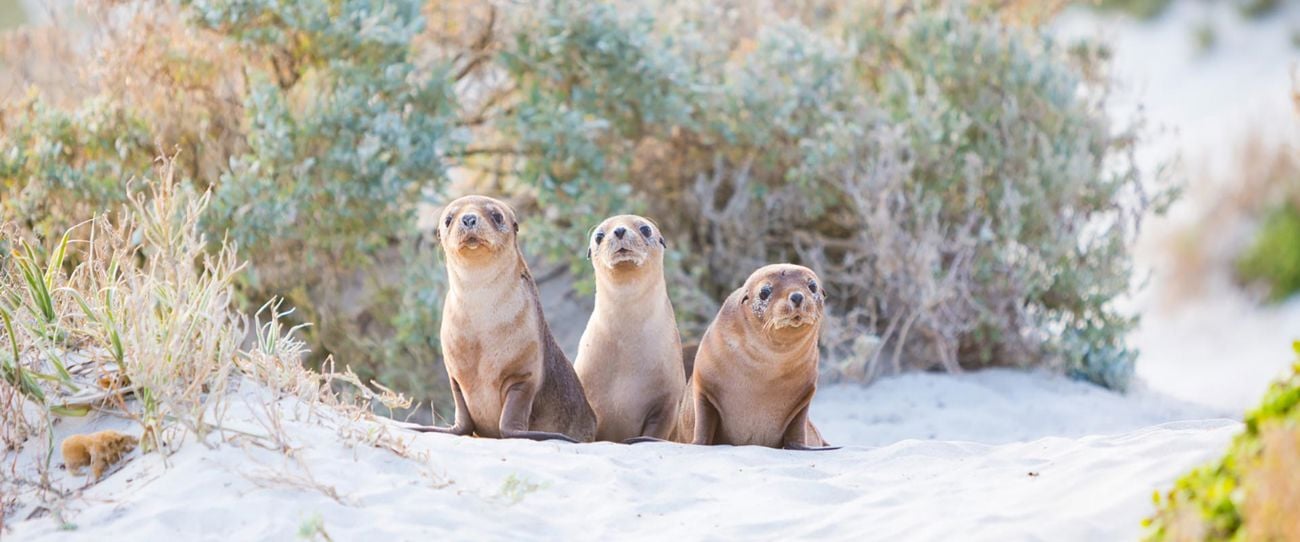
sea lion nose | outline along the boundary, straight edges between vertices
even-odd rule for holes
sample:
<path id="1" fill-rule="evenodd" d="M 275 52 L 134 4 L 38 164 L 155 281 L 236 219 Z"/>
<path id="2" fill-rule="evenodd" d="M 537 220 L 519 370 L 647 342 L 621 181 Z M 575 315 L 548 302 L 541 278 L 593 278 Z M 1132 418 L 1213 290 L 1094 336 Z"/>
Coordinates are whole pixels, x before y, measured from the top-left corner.
<path id="1" fill-rule="evenodd" d="M 623 238 L 627 231 L 625 227 L 619 227 L 613 230 L 614 235 L 621 240 Z"/>
<path id="2" fill-rule="evenodd" d="M 791 302 L 797 307 L 801 305 L 804 299 L 803 293 L 798 292 L 794 292 L 790 297 Z"/>
<path id="3" fill-rule="evenodd" d="M 477 215 L 473 214 L 464 214 L 461 219 L 461 223 L 466 227 L 472 227 L 476 225 L 478 220 Z"/>

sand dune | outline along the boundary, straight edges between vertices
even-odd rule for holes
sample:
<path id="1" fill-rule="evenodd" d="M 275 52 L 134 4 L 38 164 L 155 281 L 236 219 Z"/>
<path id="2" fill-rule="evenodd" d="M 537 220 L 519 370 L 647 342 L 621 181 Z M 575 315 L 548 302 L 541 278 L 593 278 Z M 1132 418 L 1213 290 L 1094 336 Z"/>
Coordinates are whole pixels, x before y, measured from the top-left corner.
<path id="1" fill-rule="evenodd" d="M 781 537 L 845 539 L 1121 539 L 1134 537 L 1151 506 L 1150 495 L 1188 468 L 1219 453 L 1241 424 L 1227 419 L 1169 422 L 1198 412 L 1174 409 L 1138 395 L 1122 396 L 1046 374 L 992 371 L 973 375 L 907 375 L 867 389 L 836 386 L 826 389 L 812 411 L 831 440 L 846 447 L 834 452 L 793 452 L 750 447 L 538 443 L 406 434 L 410 458 L 370 446 L 347 447 L 328 416 L 309 419 L 307 409 L 291 400 L 278 402 L 295 459 L 252 445 L 186 446 L 165 463 L 159 455 L 133 453 L 128 463 L 68 503 L 72 530 L 62 530 L 48 515 L 10 525 L 12 540 L 188 539 L 209 540 L 291 539 L 316 519 L 334 540 L 458 538 L 489 539 L 594 539 L 619 538 L 744 539 Z M 262 392 L 250 390 L 230 413 L 226 427 L 263 434 Z M 123 424 L 109 417 L 60 426 L 61 435 Z M 1073 409 L 1073 416 L 1038 407 L 1036 393 L 1054 395 L 1057 408 Z M 84 480 L 59 471 L 56 484 L 77 488 Z M 983 419 L 1006 418 L 1001 426 L 973 422 L 977 403 Z M 993 399 L 1013 390 L 1023 395 Z M 985 444 L 968 441 L 981 434 Z"/>

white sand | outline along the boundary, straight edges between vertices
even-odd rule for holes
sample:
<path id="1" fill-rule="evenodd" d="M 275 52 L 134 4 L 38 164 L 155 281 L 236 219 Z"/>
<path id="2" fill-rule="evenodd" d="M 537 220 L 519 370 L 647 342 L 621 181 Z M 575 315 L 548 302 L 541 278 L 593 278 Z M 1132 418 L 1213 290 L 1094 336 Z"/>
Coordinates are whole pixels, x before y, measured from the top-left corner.
<path id="1" fill-rule="evenodd" d="M 1160 423 L 1201 413 L 1114 394 L 1044 374 L 995 371 L 966 376 L 912 375 L 886 381 L 868 390 L 833 387 L 825 390 L 812 411 L 830 439 L 846 448 L 830 452 L 792 452 L 751 447 L 535 443 L 411 434 L 412 449 L 429 454 L 427 461 L 403 458 L 383 449 L 345 446 L 335 431 L 314 421 L 292 419 L 303 410 L 292 401 L 281 402 L 296 463 L 265 449 L 225 444 L 213 450 L 191 443 L 164 464 L 159 455 L 132 454 L 128 463 L 69 503 L 73 530 L 62 531 L 49 516 L 14 523 L 5 540 L 193 539 L 198 540 L 285 540 L 294 537 L 302 524 L 318 515 L 333 540 L 458 538 L 491 539 L 711 538 L 716 539 L 796 537 L 944 539 L 1126 539 L 1138 535 L 1140 519 L 1150 512 L 1150 494 L 1189 467 L 1216 455 L 1241 425 L 1228 419 Z M 248 392 L 225 425 L 253 433 L 266 433 L 251 417 L 263 394 Z M 105 419 L 59 427 L 62 434 L 122 424 Z M 84 480 L 59 471 L 56 484 L 77 488 Z M 305 479 L 338 493 L 340 501 L 302 485 Z M 530 490 L 509 491 L 511 477 Z"/>

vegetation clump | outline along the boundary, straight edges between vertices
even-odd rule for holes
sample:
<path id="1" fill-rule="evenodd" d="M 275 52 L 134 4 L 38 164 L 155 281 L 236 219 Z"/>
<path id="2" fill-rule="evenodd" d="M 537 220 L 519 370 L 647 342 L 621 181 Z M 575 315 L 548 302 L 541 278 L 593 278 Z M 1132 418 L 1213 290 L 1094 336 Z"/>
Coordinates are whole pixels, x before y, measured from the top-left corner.
<path id="1" fill-rule="evenodd" d="M 387 426 L 373 424 L 372 405 L 384 405 L 392 411 L 410 408 L 410 401 L 380 386 L 364 383 L 353 373 L 316 372 L 304 367 L 305 345 L 287 325 L 277 300 L 251 316 L 235 307 L 233 282 L 244 266 L 228 242 L 209 243 L 199 222 L 210 204 L 209 193 L 199 193 L 176 180 L 171 161 L 165 159 L 155 180 L 145 180 L 110 221 L 105 214 L 80 223 L 51 244 L 28 244 L 19 237 L 14 252 L 0 260 L 0 442 L 6 476 L 0 478 L 0 514 L 9 515 L 14 498 L 50 511 L 61 524 L 64 500 L 77 494 L 51 473 L 58 448 L 55 438 L 57 421 L 94 412 L 130 421 L 133 428 L 63 439 L 61 449 L 69 470 L 92 466 L 91 483 L 139 444 L 142 453 L 172 454 L 186 444 L 213 445 L 232 438 L 289 454 L 283 425 L 276 420 L 284 396 L 320 415 L 321 423 L 335 426 L 344 442 L 382 446 L 404 455 L 410 452 Z M 226 425 L 236 394 L 259 394 L 265 401 L 265 431 L 251 432 Z M 5 235 L 15 230 L 13 224 L 0 224 Z"/>
<path id="2" fill-rule="evenodd" d="M 580 255 L 587 229 L 609 213 L 636 212 L 656 217 L 670 237 L 668 273 L 686 337 L 701 333 L 721 297 L 758 264 L 790 260 L 816 269 L 833 297 L 825 347 L 836 355 L 867 357 L 868 375 L 913 368 L 1047 365 L 1116 389 L 1128 384 L 1135 356 L 1124 340 L 1134 321 L 1111 306 L 1131 285 L 1129 250 L 1143 216 L 1169 199 L 1139 175 L 1130 158 L 1137 131 L 1108 122 L 1097 49 L 1061 46 L 1034 28 L 992 4 L 892 3 L 867 6 L 812 1 L 745 11 L 667 2 L 653 6 L 561 0 L 532 4 L 438 0 L 368 0 L 335 5 L 269 0 L 250 3 L 217 0 L 134 10 L 110 2 L 87 4 L 106 29 L 64 63 L 90 66 L 83 81 L 33 80 L 33 91 L 0 114 L 0 216 L 16 225 L 15 235 L 32 243 L 58 236 L 76 222 L 134 197 L 126 179 L 145 174 L 157 153 L 178 150 L 177 177 L 213 199 L 199 222 L 212 248 L 226 239 L 249 265 L 234 281 L 234 301 L 247 311 L 278 295 L 297 307 L 317 363 L 334 353 L 370 377 L 447 406 L 437 340 L 443 279 L 423 224 L 448 197 L 472 190 L 505 195 L 521 210 L 529 251 L 570 267 L 581 293 L 591 286 Z M 57 29 L 28 29 L 0 50 L 5 57 L 21 53 L 21 44 L 61 39 Z"/>
<path id="3" fill-rule="evenodd" d="M 1273 384 L 1257 407 L 1245 416 L 1246 430 L 1236 436 L 1224 457 L 1210 464 L 1196 469 L 1179 479 L 1165 495 L 1156 494 L 1157 513 L 1145 522 L 1148 540 L 1300 540 L 1300 517 L 1294 513 L 1300 505 L 1300 360 L 1292 366 L 1291 375 Z M 1292 346 L 1300 359 L 1300 340 Z"/>

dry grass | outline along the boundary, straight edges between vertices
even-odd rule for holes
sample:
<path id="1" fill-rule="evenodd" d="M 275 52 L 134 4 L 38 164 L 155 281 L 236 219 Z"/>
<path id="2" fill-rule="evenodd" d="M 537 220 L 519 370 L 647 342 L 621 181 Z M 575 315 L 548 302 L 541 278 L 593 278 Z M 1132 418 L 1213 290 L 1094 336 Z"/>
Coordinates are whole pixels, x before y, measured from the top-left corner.
<path id="1" fill-rule="evenodd" d="M 232 280 L 242 267 L 228 243 L 209 243 L 197 224 L 209 197 L 177 181 L 174 161 L 162 160 L 157 181 L 143 182 L 144 189 L 116 214 L 96 216 L 44 251 L 21 242 L 0 264 L 0 306 L 6 325 L 0 327 L 0 376 L 0 436 L 11 459 L 0 482 L 5 507 L 21 499 L 35 499 L 39 507 L 57 514 L 71 494 L 50 481 L 54 457 L 53 426 L 61 416 L 80 416 L 95 411 L 132 420 L 138 425 L 143 451 L 171 454 L 189 441 L 214 446 L 221 441 L 242 440 L 292 456 L 289 431 L 281 419 L 282 398 L 306 407 L 313 421 L 336 429 L 345 444 L 381 447 L 427 464 L 429 458 L 410 449 L 414 434 L 375 420 L 373 408 L 409 409 L 411 401 L 373 383 L 367 385 L 351 371 L 319 373 L 303 367 L 308 346 L 283 321 L 287 314 L 276 299 L 250 318 L 232 307 Z M 250 384 L 271 392 L 261 410 L 262 435 L 223 426 L 235 388 Z M 44 457 L 33 479 L 18 467 L 19 450 L 34 445 Z M 303 487 L 316 486 L 304 465 L 303 474 L 287 481 Z"/>
<path id="2" fill-rule="evenodd" d="M 8 347 L 0 359 L 5 365 L 0 391 L 0 435 L 9 451 L 37 445 L 44 460 L 35 465 L 35 479 L 8 478 L 0 491 L 33 490 L 43 509 L 58 511 L 68 494 L 51 483 L 50 471 L 54 457 L 53 426 L 59 417 L 83 416 L 95 409 L 138 422 L 144 450 L 172 451 L 189 435 L 202 442 L 223 413 L 223 402 L 234 371 L 233 357 L 243 333 L 243 321 L 229 309 L 230 281 L 239 268 L 229 246 L 210 253 L 196 223 L 207 199 L 182 188 L 175 180 L 171 160 L 163 160 L 159 178 L 118 213 L 115 223 L 105 214 L 83 223 L 43 250 L 20 240 L 0 270 L 0 309 L 6 324 L 0 332 L 0 343 Z"/>
<path id="3" fill-rule="evenodd" d="M 202 439 L 209 429 L 207 418 L 217 412 L 234 367 L 232 359 L 244 332 L 241 318 L 228 310 L 231 280 L 240 267 L 233 258 L 233 247 L 223 247 L 210 255 L 196 224 L 208 197 L 185 192 L 175 180 L 172 162 L 166 159 L 160 169 L 161 179 L 122 210 L 116 225 L 104 214 L 73 229 L 42 258 L 39 250 L 21 241 L 0 275 L 0 304 L 9 322 L 0 338 L 10 349 L 6 361 L 15 365 L 0 393 L 6 414 L 0 430 L 10 448 L 20 445 L 38 425 L 30 414 L 83 415 L 91 408 L 122 408 L 127 395 L 138 400 L 140 408 L 119 410 L 140 423 L 148 447 L 160 446 L 164 429 L 177 424 Z M 76 252 L 80 263 L 66 271 L 65 254 Z"/>
<path id="4" fill-rule="evenodd" d="M 1300 507 L 1300 428 L 1294 420 L 1289 423 L 1284 421 L 1261 430 L 1260 440 L 1262 447 L 1262 452 L 1255 467 L 1248 472 L 1243 481 L 1246 489 L 1242 512 L 1246 540 L 1271 541 L 1300 540 L 1300 516 L 1296 512 Z"/>
<path id="5" fill-rule="evenodd" d="M 349 495 L 343 494 L 335 487 L 316 478 L 307 464 L 297 455 L 290 453 L 285 455 L 285 460 L 290 465 L 262 465 L 262 468 L 244 474 L 245 478 L 259 487 L 270 489 L 277 489 L 288 488 L 309 491 L 319 493 L 342 505 L 349 506 L 356 506 L 360 503 Z M 250 459 L 254 463 L 258 462 L 254 459 Z"/>
<path id="6" fill-rule="evenodd" d="M 135 195 L 116 226 L 104 215 L 90 222 L 84 262 L 72 272 L 66 293 L 81 309 L 78 331 L 84 338 L 84 351 L 92 353 L 96 374 L 121 373 L 121 379 L 105 379 L 110 386 L 125 385 L 118 392 L 130 391 L 141 408 L 122 410 L 142 427 L 142 446 L 145 450 L 174 448 L 187 433 L 203 442 L 213 426 L 209 417 L 219 418 L 224 407 L 222 402 L 235 368 L 233 359 L 245 332 L 243 319 L 231 311 L 232 281 L 242 266 L 235 258 L 233 247 L 223 246 L 210 254 L 198 224 L 209 195 L 195 194 L 177 182 L 174 162 L 168 159 L 161 164 L 161 178 L 148 192 Z M 174 427 L 185 431 L 168 432 Z"/>

